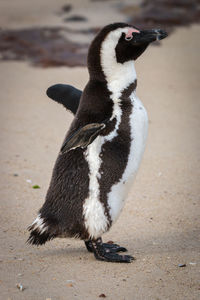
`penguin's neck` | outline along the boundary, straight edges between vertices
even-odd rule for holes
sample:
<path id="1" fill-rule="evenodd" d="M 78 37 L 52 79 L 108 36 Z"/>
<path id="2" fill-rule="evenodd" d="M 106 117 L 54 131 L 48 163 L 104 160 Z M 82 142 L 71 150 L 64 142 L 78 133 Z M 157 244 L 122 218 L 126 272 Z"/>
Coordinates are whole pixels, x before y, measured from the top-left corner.
<path id="1" fill-rule="evenodd" d="M 102 64 L 102 68 L 105 75 L 106 80 L 107 84 L 107 87 L 111 94 L 111 97 L 114 102 L 121 98 L 121 97 L 124 93 L 123 92 L 127 89 L 129 89 L 129 94 L 133 92 L 133 91 L 136 87 L 137 78 L 135 69 L 133 61 L 128 61 L 130 62 L 125 62 L 124 64 L 118 63 L 113 64 L 109 66 L 104 64 Z"/>
<path id="2" fill-rule="evenodd" d="M 120 63 L 114 62 L 113 64 L 109 63 L 109 60 L 107 60 L 107 63 L 102 62 L 101 66 L 104 79 L 104 84 L 106 84 L 106 86 L 110 94 L 110 98 L 115 102 L 116 101 L 118 102 L 122 95 L 124 99 L 125 97 L 129 97 L 132 92 L 135 91 L 137 83 L 137 78 L 133 60 L 122 64 Z M 98 81 L 102 83 L 102 79 L 96 77 L 95 80 L 93 76 L 90 76 L 90 80 L 98 82 Z M 126 94 L 126 90 L 128 91 Z"/>
<path id="3" fill-rule="evenodd" d="M 101 61 L 100 61 L 103 74 L 104 74 L 107 84 L 107 88 L 111 93 L 111 97 L 113 101 L 118 100 L 121 96 L 124 90 L 126 89 L 135 82 L 136 82 L 137 78 L 133 60 L 122 63 L 118 63 L 116 59 L 116 57 L 115 50 L 113 53 L 113 47 L 109 47 L 109 43 L 103 43 L 101 50 Z"/>

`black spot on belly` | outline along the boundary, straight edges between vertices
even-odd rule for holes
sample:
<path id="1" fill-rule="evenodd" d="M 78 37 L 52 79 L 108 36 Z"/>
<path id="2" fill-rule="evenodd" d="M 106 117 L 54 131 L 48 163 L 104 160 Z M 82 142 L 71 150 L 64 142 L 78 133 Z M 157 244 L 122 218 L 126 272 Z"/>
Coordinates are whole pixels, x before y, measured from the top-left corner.
<path id="1" fill-rule="evenodd" d="M 111 226 L 111 218 L 109 214 L 109 208 L 107 204 L 107 194 L 111 191 L 111 187 L 121 179 L 127 164 L 130 151 L 131 142 L 131 138 L 130 117 L 132 110 L 132 104 L 129 98 L 125 97 L 124 98 L 122 94 L 122 100 L 121 105 L 122 113 L 121 122 L 117 131 L 117 135 L 112 141 L 108 141 L 102 146 L 102 150 L 100 155 L 102 162 L 100 170 L 100 174 L 104 173 L 99 180 L 100 190 L 100 200 L 104 205 L 106 214 L 108 219 Z M 130 91 L 126 94 L 130 95 Z"/>

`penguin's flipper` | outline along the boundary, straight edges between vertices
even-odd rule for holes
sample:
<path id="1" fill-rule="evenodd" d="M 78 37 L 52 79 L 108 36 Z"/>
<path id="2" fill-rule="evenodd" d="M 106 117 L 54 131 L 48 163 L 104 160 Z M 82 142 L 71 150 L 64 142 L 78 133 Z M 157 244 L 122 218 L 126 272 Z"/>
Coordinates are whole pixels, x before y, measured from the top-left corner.
<path id="1" fill-rule="evenodd" d="M 68 152 L 71 150 L 78 148 L 85 148 L 94 141 L 94 140 L 105 127 L 106 125 L 103 123 L 90 123 L 92 124 L 88 124 L 81 128 L 68 138 L 67 139 L 61 149 L 61 154 Z"/>
<path id="2" fill-rule="evenodd" d="M 52 86 L 51 86 L 47 89 L 46 93 L 48 97 L 61 104 L 68 110 L 70 110 L 75 115 L 79 105 L 79 104 L 82 93 L 82 91 L 70 85 L 61 84 L 57 84 Z"/>

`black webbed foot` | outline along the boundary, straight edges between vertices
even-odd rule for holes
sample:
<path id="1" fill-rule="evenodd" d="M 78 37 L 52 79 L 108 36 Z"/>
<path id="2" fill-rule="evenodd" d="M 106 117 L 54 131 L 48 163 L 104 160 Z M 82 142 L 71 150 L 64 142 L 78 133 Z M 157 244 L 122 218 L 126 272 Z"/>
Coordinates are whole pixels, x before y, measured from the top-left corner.
<path id="1" fill-rule="evenodd" d="M 125 252 L 128 250 L 124 247 L 122 247 L 117 244 L 111 243 L 103 243 L 104 244 L 102 244 L 104 248 L 105 246 L 105 248 L 110 250 L 110 252 Z"/>
<path id="2" fill-rule="evenodd" d="M 127 249 L 116 244 L 106 243 L 102 243 L 102 239 L 100 238 L 96 240 L 89 240 L 85 242 L 86 247 L 89 252 L 93 252 L 96 259 L 104 261 L 113 262 L 121 262 L 130 263 L 130 262 L 135 259 L 131 256 L 127 255 L 120 255 L 116 253 L 120 251 L 124 252 L 128 250 Z"/>
<path id="3" fill-rule="evenodd" d="M 92 241 L 91 240 L 87 240 L 86 242 L 85 240 L 85 245 L 87 250 L 89 251 L 87 252 L 92 252 L 93 253 Z"/>
<path id="4" fill-rule="evenodd" d="M 122 247 L 117 244 L 111 243 L 107 242 L 109 243 L 103 243 L 101 238 L 102 246 L 106 249 L 107 249 L 111 250 L 108 252 L 114 252 L 112 253 L 119 252 L 125 252 L 128 250 L 124 247 Z M 93 252 L 92 240 L 87 240 L 86 242 L 85 240 L 85 245 L 87 249 L 89 252 Z M 99 241 L 100 239 L 100 238 L 98 239 Z"/>

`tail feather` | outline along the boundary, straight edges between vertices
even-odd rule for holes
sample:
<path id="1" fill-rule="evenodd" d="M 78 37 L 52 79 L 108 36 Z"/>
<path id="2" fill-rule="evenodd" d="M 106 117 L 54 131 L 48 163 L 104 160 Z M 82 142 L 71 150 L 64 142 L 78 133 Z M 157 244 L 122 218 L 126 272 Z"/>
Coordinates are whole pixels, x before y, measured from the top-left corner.
<path id="1" fill-rule="evenodd" d="M 57 236 L 55 234 L 50 232 L 49 228 L 44 220 L 41 216 L 40 214 L 39 214 L 35 221 L 28 227 L 29 232 L 30 230 L 30 235 L 27 241 L 27 243 L 38 246 L 44 244 L 48 241 L 53 239 Z"/>
<path id="2" fill-rule="evenodd" d="M 56 237 L 54 235 L 50 235 L 47 231 L 47 233 L 42 233 L 42 234 L 35 230 L 34 230 L 32 231 L 31 231 L 30 235 L 27 241 L 27 243 L 34 245 L 38 245 L 37 246 L 44 244 L 48 241 Z"/>

